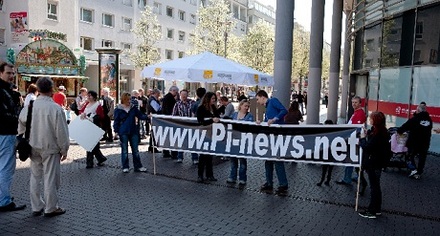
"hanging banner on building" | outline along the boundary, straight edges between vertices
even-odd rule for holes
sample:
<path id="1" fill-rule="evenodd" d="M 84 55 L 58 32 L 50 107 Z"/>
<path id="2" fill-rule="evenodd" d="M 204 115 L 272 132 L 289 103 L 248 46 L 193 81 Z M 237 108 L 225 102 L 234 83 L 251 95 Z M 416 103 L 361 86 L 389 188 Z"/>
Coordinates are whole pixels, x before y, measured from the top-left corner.
<path id="1" fill-rule="evenodd" d="M 166 149 L 178 151 L 187 151 L 212 155 L 269 160 L 279 160 L 291 162 L 301 162 L 360 167 L 360 158 L 357 134 L 361 131 L 361 125 L 316 125 L 310 126 L 288 125 L 273 125 L 269 126 L 264 124 L 258 125 L 253 122 L 246 122 L 226 120 L 206 126 L 199 125 L 196 119 L 158 115 L 154 115 L 152 119 L 152 127 L 157 146 Z"/>
<path id="2" fill-rule="evenodd" d="M 10 14 L 11 38 L 12 42 L 26 42 L 28 41 L 27 37 L 28 33 L 28 27 L 27 12 L 11 12 Z"/>

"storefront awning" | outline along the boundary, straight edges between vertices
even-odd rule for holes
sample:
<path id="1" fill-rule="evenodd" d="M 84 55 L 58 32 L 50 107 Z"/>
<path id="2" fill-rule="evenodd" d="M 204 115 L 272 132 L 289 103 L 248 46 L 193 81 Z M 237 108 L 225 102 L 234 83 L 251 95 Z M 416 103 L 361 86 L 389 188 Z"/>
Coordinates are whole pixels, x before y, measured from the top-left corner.
<path id="1" fill-rule="evenodd" d="M 42 77 L 59 78 L 69 78 L 78 79 L 76 78 L 81 79 L 89 79 L 89 77 L 85 76 L 77 76 L 61 75 L 53 75 L 37 74 L 20 74 L 21 76 L 36 77 Z"/>

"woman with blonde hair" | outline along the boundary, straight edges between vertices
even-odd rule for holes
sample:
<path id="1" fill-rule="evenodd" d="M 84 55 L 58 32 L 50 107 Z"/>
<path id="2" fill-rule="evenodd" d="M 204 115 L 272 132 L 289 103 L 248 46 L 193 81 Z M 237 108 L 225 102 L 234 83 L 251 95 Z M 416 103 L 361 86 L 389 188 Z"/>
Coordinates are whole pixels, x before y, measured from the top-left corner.
<path id="1" fill-rule="evenodd" d="M 228 180 L 227 178 L 227 183 L 234 184 L 236 183 L 237 176 L 238 162 L 240 163 L 239 171 L 239 185 L 245 185 L 247 180 L 247 160 L 244 158 L 240 158 L 230 157 L 230 174 Z M 245 99 L 241 100 L 238 107 L 238 111 L 233 113 L 232 115 L 232 119 L 235 120 L 245 121 L 249 121 L 253 122 L 254 120 L 253 114 L 249 112 L 250 102 Z"/>
<path id="2" fill-rule="evenodd" d="M 147 120 L 147 115 L 142 113 L 137 107 L 137 104 L 134 104 L 131 98 L 132 97 L 130 93 L 123 93 L 121 97 L 121 103 L 115 108 L 114 113 L 114 122 L 113 127 L 116 134 L 120 137 L 121 149 L 121 155 L 122 169 L 123 173 L 129 173 L 128 146 L 129 142 L 132 150 L 134 170 L 136 172 L 146 172 L 147 170 L 142 164 L 140 158 L 138 146 L 140 141 L 139 126 L 140 122 L 136 122 L 136 118 L 143 120 Z"/>

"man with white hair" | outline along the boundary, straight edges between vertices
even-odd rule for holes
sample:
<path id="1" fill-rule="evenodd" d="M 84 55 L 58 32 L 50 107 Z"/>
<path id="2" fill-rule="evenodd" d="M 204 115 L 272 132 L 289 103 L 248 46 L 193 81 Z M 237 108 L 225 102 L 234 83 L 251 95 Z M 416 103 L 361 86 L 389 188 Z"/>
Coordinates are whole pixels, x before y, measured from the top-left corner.
<path id="1" fill-rule="evenodd" d="M 103 108 L 104 114 L 104 118 L 102 122 L 102 127 L 105 132 L 104 137 L 103 139 L 107 141 L 108 142 L 113 142 L 113 133 L 111 125 L 111 120 L 113 119 L 114 109 L 115 107 L 114 100 L 110 95 L 110 89 L 106 87 L 102 89 L 101 94 L 102 96 L 101 105 Z"/>
<path id="2" fill-rule="evenodd" d="M 164 96 L 162 103 L 162 114 L 167 115 L 172 115 L 173 109 L 177 101 L 176 100 L 179 90 L 177 86 L 171 86 L 168 93 Z M 177 159 L 177 152 L 174 151 L 170 153 L 168 150 L 164 150 L 163 155 L 164 158 L 170 157 L 173 159 Z"/>
<path id="3" fill-rule="evenodd" d="M 407 145 L 412 165 L 418 167 L 410 173 L 409 177 L 417 179 L 420 179 L 422 173 L 423 173 L 427 155 L 428 150 L 430 145 L 431 137 L 431 130 L 433 125 L 429 114 L 426 109 L 426 104 L 420 104 L 417 108 L 416 113 L 396 131 L 400 134 L 409 131 Z M 419 160 L 417 166 L 415 163 L 415 156 L 418 156 Z"/>

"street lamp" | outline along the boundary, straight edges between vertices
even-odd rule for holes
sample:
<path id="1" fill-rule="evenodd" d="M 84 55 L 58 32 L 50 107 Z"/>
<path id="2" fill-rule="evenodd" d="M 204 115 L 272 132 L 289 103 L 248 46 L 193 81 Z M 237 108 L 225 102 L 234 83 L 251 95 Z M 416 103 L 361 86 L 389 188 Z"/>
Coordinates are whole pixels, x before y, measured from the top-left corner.
<path id="1" fill-rule="evenodd" d="M 226 59 L 227 55 L 227 47 L 228 31 L 230 24 L 231 26 L 231 21 L 227 21 L 223 24 L 225 24 L 224 39 L 224 56 Z"/>

